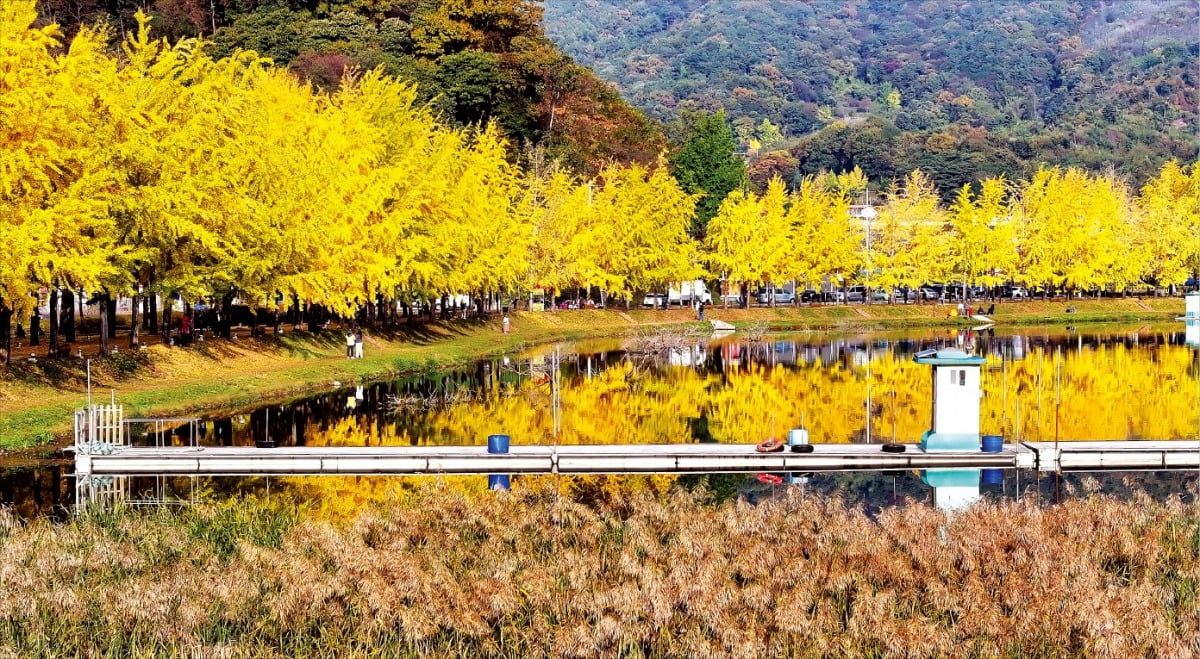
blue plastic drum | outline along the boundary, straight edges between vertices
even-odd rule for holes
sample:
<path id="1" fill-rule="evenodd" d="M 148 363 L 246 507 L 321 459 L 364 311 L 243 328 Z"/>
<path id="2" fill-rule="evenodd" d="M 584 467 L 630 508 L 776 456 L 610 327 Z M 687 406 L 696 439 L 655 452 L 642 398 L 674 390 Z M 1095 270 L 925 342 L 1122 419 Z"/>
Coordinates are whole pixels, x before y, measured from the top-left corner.
<path id="1" fill-rule="evenodd" d="M 505 434 L 488 435 L 488 454 L 505 454 L 509 452 L 510 440 L 510 436 Z"/>

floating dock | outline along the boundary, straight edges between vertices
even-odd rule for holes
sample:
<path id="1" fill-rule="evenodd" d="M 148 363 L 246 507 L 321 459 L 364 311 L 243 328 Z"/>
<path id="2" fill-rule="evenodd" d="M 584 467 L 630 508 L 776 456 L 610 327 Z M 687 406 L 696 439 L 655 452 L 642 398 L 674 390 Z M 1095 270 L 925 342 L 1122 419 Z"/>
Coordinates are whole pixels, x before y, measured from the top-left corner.
<path id="1" fill-rule="evenodd" d="M 1115 469 L 1165 469 L 1200 468 L 1200 441 L 1028 442 L 1004 445 L 1001 452 L 927 451 L 912 443 L 901 453 L 884 452 L 880 444 L 815 444 L 811 453 L 757 453 L 753 444 L 705 444 L 512 446 L 509 453 L 489 454 L 486 446 L 357 447 L 107 447 L 95 453 L 84 446 L 76 447 L 76 472 L 82 475 L 289 475 L 342 474 L 346 475 L 529 474 L 587 474 L 801 472 L 967 468 L 1024 468 L 1045 471 Z"/>

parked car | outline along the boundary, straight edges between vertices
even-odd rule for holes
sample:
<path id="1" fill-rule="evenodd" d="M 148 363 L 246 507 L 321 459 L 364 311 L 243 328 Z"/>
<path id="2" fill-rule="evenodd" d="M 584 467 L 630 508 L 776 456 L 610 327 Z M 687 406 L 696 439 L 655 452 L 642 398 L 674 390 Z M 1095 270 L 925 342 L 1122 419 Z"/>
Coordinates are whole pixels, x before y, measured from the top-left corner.
<path id="1" fill-rule="evenodd" d="M 736 291 L 732 291 L 724 294 L 721 298 L 721 302 L 729 306 L 734 306 L 741 307 L 743 303 L 743 299 L 740 293 Z"/>
<path id="2" fill-rule="evenodd" d="M 646 307 L 655 308 L 662 308 L 666 305 L 667 295 L 660 293 L 651 293 L 646 295 L 643 299 L 642 305 Z"/>
<path id="3" fill-rule="evenodd" d="M 803 303 L 812 303 L 821 301 L 822 295 L 820 292 L 812 290 L 804 290 L 800 296 L 800 301 Z"/>
<path id="4" fill-rule="evenodd" d="M 866 287 L 861 285 L 855 285 L 847 288 L 845 292 L 845 300 L 848 302 L 861 302 L 865 300 L 866 291 Z"/>
<path id="5" fill-rule="evenodd" d="M 1017 299 L 1025 299 L 1029 297 L 1028 291 L 1024 287 L 1018 286 L 1005 286 L 1001 287 L 1001 297 Z"/>
<path id="6" fill-rule="evenodd" d="M 786 304 L 794 304 L 796 299 L 795 294 L 781 289 L 777 289 L 772 293 L 766 290 L 761 291 L 757 297 L 757 301 L 761 304 L 770 304 L 773 299 L 775 305 Z"/>
<path id="7" fill-rule="evenodd" d="M 823 291 L 819 295 L 819 301 L 826 303 L 845 303 L 845 295 L 843 291 L 839 290 Z"/>

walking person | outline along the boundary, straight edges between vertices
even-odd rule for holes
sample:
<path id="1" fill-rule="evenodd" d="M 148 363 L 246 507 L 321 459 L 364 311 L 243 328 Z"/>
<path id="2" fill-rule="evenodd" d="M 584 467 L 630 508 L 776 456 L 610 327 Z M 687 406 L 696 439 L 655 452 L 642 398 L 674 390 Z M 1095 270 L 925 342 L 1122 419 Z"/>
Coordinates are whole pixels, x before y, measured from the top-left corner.
<path id="1" fill-rule="evenodd" d="M 356 338 L 354 332 L 348 329 L 345 336 L 346 342 L 346 356 L 349 360 L 355 357 L 355 352 Z"/>
<path id="2" fill-rule="evenodd" d="M 360 327 L 354 337 L 354 354 L 355 358 L 359 359 L 363 358 L 363 333 Z"/>

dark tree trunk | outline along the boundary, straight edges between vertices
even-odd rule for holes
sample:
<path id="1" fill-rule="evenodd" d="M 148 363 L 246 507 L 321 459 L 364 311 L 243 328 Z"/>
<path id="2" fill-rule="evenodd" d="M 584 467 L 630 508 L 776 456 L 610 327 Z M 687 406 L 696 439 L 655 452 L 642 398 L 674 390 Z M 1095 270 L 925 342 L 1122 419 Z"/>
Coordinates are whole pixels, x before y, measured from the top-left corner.
<path id="1" fill-rule="evenodd" d="M 150 300 L 154 297 L 153 293 L 149 295 L 141 296 L 141 307 L 140 312 L 141 324 L 140 326 L 142 330 L 152 333 L 153 332 L 150 328 L 150 323 L 153 316 L 150 310 Z"/>
<path id="2" fill-rule="evenodd" d="M 63 289 L 60 299 L 60 331 L 63 335 L 65 341 L 69 343 L 76 343 L 75 313 L 74 308 L 74 295 L 69 287 Z"/>
<path id="3" fill-rule="evenodd" d="M 164 292 L 163 302 L 163 306 L 161 318 L 161 339 L 164 344 L 169 344 L 171 331 L 173 302 Z"/>
<path id="4" fill-rule="evenodd" d="M 51 287 L 50 291 L 49 300 L 48 321 L 49 325 L 48 342 L 48 356 L 52 357 L 56 357 L 58 353 L 59 335 L 59 292 L 57 287 Z"/>
<path id="5" fill-rule="evenodd" d="M 130 339 L 129 346 L 131 350 L 137 350 L 139 342 L 139 305 L 142 301 L 136 293 L 131 299 L 131 322 L 129 334 Z"/>
<path id="6" fill-rule="evenodd" d="M 273 311 L 272 315 L 273 333 L 278 335 L 280 326 L 281 317 L 277 306 Z"/>
<path id="7" fill-rule="evenodd" d="M 320 330 L 320 324 L 318 312 L 320 308 L 317 304 L 306 303 L 306 310 L 308 314 L 308 326 L 309 332 L 315 333 Z"/>
<path id="8" fill-rule="evenodd" d="M 222 297 L 220 306 L 217 333 L 220 338 L 228 339 L 231 338 L 232 322 L 232 309 L 234 296 L 234 292 L 228 292 Z"/>
<path id="9" fill-rule="evenodd" d="M 39 345 L 41 332 L 41 320 L 39 310 L 35 307 L 30 318 L 29 345 L 33 346 Z"/>
<path id="10" fill-rule="evenodd" d="M 117 336 L 117 324 L 116 320 L 117 316 L 117 300 L 115 296 L 111 296 L 105 295 L 108 313 L 108 320 L 107 335 L 109 339 L 115 339 Z"/>
<path id="11" fill-rule="evenodd" d="M 157 294 L 152 294 L 147 297 L 147 315 L 148 325 L 147 329 L 150 334 L 158 334 L 158 310 L 157 308 L 158 298 Z"/>
<path id="12" fill-rule="evenodd" d="M 0 347 L 3 353 L 3 363 L 6 365 L 10 363 L 11 347 L 11 328 L 12 310 L 0 299 Z"/>
<path id="13" fill-rule="evenodd" d="M 109 297 L 108 293 L 102 293 L 97 295 L 97 306 L 99 313 L 100 326 L 99 335 L 99 346 L 101 355 L 106 355 L 110 354 L 110 325 L 111 325 Z"/>

